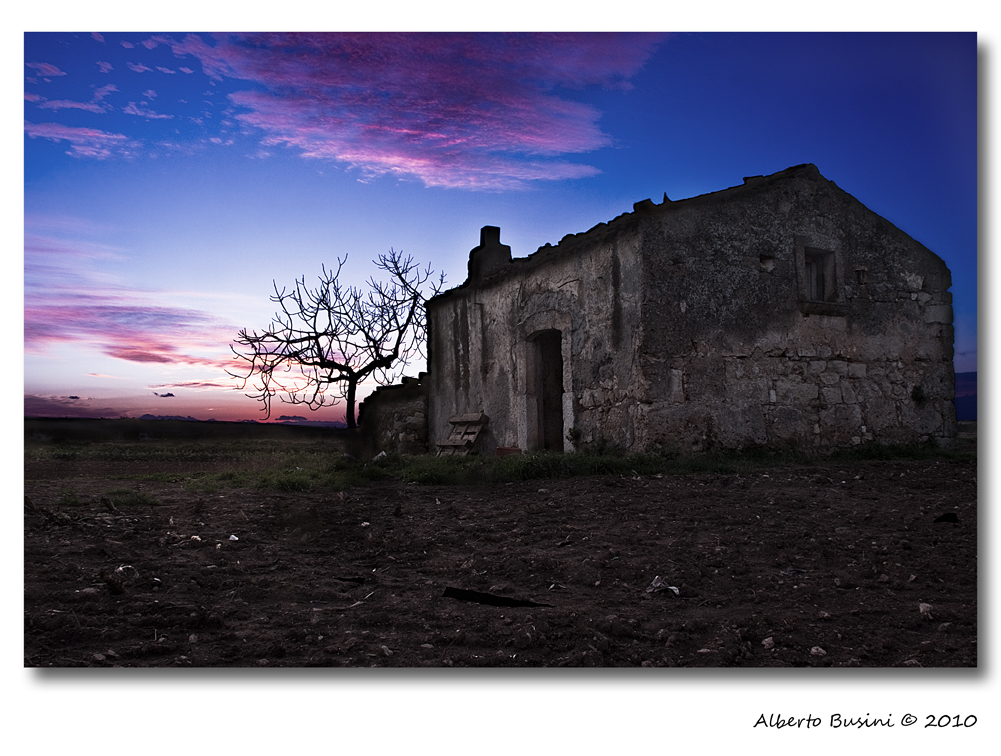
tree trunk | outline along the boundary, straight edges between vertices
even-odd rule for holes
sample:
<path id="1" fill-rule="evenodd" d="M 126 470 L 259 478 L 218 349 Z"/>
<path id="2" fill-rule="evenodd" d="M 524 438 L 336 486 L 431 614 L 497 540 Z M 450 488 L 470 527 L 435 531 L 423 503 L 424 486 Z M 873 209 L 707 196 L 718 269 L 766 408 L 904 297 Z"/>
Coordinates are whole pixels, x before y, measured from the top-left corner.
<path id="1" fill-rule="evenodd" d="M 347 428 L 352 429 L 356 428 L 355 409 L 357 380 L 348 378 L 347 382 L 346 401 L 346 420 Z"/>

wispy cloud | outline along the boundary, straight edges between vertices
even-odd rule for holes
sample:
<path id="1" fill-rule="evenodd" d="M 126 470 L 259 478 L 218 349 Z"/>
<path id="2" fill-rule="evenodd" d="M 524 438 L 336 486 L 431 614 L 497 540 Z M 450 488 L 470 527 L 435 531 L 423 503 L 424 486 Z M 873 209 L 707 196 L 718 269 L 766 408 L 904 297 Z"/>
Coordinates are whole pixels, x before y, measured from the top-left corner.
<path id="1" fill-rule="evenodd" d="M 93 98 L 88 102 L 82 102 L 66 100 L 50 100 L 36 95 L 33 100 L 39 103 L 38 108 L 43 109 L 55 110 L 66 109 L 79 109 L 99 113 L 103 113 L 111 109 L 111 106 L 103 102 L 107 95 L 118 90 L 116 86 L 111 84 L 95 89 Z"/>
<path id="2" fill-rule="evenodd" d="M 102 73 L 107 73 L 115 69 L 112 64 L 104 61 L 97 61 L 96 64 L 101 72 Z"/>
<path id="3" fill-rule="evenodd" d="M 24 336 L 25 352 L 40 353 L 64 343 L 84 343 L 107 356 L 131 362 L 197 366 L 221 370 L 230 365 L 231 356 L 225 351 L 236 328 L 203 311 L 161 304 L 156 292 L 142 292 L 124 288 L 108 277 L 90 271 L 88 265 L 120 254 L 106 246 L 39 233 L 29 226 L 44 224 L 44 219 L 31 217 L 27 221 L 29 228 L 25 235 Z M 73 224 L 56 218 L 52 229 L 71 229 Z M 217 356 L 196 356 L 198 351 Z"/>
<path id="4" fill-rule="evenodd" d="M 156 384 L 150 386 L 151 389 L 161 389 L 165 388 L 178 389 L 193 389 L 197 390 L 204 389 L 233 389 L 234 385 L 232 380 L 222 381 L 205 379 L 207 380 L 192 380 L 176 382 Z"/>
<path id="5" fill-rule="evenodd" d="M 31 62 L 25 63 L 29 68 L 33 68 L 38 76 L 45 77 L 54 77 L 67 75 L 65 71 L 60 70 L 57 66 L 47 63 Z"/>
<path id="6" fill-rule="evenodd" d="M 599 129 L 600 112 L 590 105 L 567 98 L 571 90 L 591 86 L 625 89 L 660 41 L 655 34 L 266 34 L 262 35 L 220 35 L 210 43 L 193 34 L 178 42 L 162 36 L 152 39 L 169 44 L 176 56 L 195 56 L 211 78 L 252 81 L 256 88 L 236 91 L 229 98 L 240 110 L 237 119 L 264 132 L 263 146 L 286 145 L 299 149 L 306 158 L 335 161 L 356 169 L 366 176 L 392 175 L 416 177 L 428 185 L 475 188 L 512 188 L 535 180 L 577 178 L 596 174 L 596 168 L 560 159 L 564 155 L 586 153 L 612 144 L 612 137 Z"/>
<path id="7" fill-rule="evenodd" d="M 91 128 L 68 126 L 56 123 L 33 123 L 25 121 L 24 125 L 25 133 L 31 138 L 42 138 L 57 142 L 67 141 L 70 148 L 67 154 L 76 157 L 103 159 L 113 155 L 129 157 L 133 155 L 138 144 L 125 135 Z"/>
<path id="8" fill-rule="evenodd" d="M 138 106 L 133 102 L 131 102 L 121 111 L 126 114 L 140 116 L 149 119 L 169 119 L 173 118 L 173 115 L 160 113 Z"/>

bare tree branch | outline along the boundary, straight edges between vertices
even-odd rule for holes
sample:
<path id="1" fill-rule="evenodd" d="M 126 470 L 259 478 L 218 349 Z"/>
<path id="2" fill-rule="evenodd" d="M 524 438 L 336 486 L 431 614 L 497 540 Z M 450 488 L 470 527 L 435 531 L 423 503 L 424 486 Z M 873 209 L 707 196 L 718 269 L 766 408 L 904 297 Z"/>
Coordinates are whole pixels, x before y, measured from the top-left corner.
<path id="1" fill-rule="evenodd" d="M 322 267 L 317 286 L 309 288 L 304 279 L 296 279 L 294 289 L 279 288 L 275 281 L 272 301 L 279 307 L 269 327 L 261 332 L 241 330 L 230 349 L 243 363 L 244 370 L 229 374 L 240 381 L 239 390 L 252 389 L 247 395 L 261 402 L 266 416 L 270 417 L 272 397 L 277 396 L 281 402 L 306 405 L 312 409 L 333 404 L 342 399 L 347 403 L 347 427 L 354 427 L 357 384 L 369 378 L 385 386 L 400 379 L 394 369 L 418 357 L 426 358 L 426 300 L 444 290 L 444 273 L 436 279 L 430 266 L 423 268 L 410 256 L 390 249 L 373 263 L 388 276 L 388 280 L 368 279 L 368 291 L 342 284 L 339 278 L 348 257 L 338 258 L 336 268 Z"/>

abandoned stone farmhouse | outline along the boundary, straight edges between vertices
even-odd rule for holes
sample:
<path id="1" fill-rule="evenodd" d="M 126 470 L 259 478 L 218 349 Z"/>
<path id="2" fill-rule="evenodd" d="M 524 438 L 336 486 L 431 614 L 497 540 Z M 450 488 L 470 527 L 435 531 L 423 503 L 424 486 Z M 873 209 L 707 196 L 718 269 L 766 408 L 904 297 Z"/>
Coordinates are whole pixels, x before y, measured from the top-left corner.
<path id="1" fill-rule="evenodd" d="M 600 440 L 633 451 L 661 448 L 689 451 L 758 446 L 832 449 L 867 442 L 905 443 L 931 440 L 949 446 L 955 435 L 951 273 L 939 257 L 863 205 L 807 163 L 772 175 L 744 179 L 743 185 L 685 200 L 636 203 L 632 212 L 516 259 L 495 226 L 482 228 L 480 244 L 470 252 L 467 281 L 428 301 L 428 371 L 398 387 L 380 390 L 367 402 L 362 416 L 382 429 L 381 448 L 436 450 L 447 444 L 456 415 L 485 415 L 473 451 L 490 455 L 500 448 L 568 450 Z"/>

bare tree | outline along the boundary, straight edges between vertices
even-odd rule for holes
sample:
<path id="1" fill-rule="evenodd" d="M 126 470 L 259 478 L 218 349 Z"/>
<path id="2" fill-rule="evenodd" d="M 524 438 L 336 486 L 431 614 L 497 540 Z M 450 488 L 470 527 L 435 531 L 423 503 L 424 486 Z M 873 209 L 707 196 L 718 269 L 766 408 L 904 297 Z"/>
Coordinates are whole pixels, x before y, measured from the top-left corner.
<path id="1" fill-rule="evenodd" d="M 271 299 L 280 307 L 268 329 L 259 332 L 242 329 L 230 350 L 245 363 L 245 370 L 230 375 L 242 381 L 239 390 L 251 386 L 254 392 L 247 395 L 262 402 L 266 417 L 270 417 L 272 397 L 278 395 L 281 402 L 305 405 L 312 409 L 337 403 L 342 398 L 346 403 L 346 421 L 349 428 L 354 428 L 357 384 L 370 378 L 385 386 L 399 379 L 394 368 L 418 356 L 426 358 L 426 300 L 440 292 L 445 284 L 444 273 L 435 281 L 430 266 L 424 269 L 411 257 L 392 250 L 375 260 L 375 266 L 389 275 L 388 283 L 369 278 L 367 291 L 340 283 L 340 275 L 347 258 L 339 259 L 335 270 L 323 268 L 316 287 L 307 287 L 304 277 L 296 281 L 294 290 L 276 289 Z"/>

